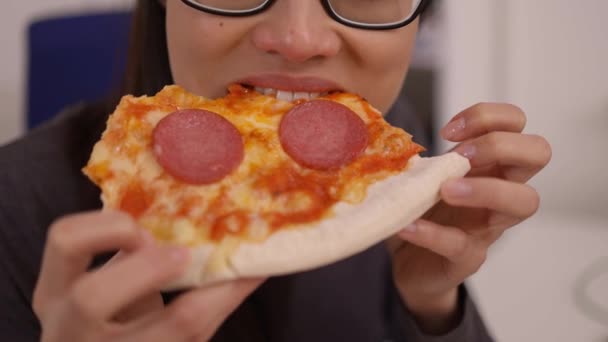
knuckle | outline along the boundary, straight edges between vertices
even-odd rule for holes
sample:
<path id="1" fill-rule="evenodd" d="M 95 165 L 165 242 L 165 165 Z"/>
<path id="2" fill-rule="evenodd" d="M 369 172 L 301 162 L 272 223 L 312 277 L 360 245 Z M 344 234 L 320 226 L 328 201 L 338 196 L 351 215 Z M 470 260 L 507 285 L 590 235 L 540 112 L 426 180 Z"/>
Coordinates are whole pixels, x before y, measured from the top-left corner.
<path id="1" fill-rule="evenodd" d="M 471 107 L 471 112 L 472 112 L 478 115 L 485 113 L 488 109 L 492 107 L 494 104 L 490 102 L 478 102 Z"/>
<path id="2" fill-rule="evenodd" d="M 48 246 L 61 255 L 65 257 L 69 257 L 73 255 L 73 243 L 72 239 L 73 233 L 76 227 L 73 223 L 73 221 L 68 218 L 60 220 L 50 226 L 49 230 L 47 242 Z"/>
<path id="3" fill-rule="evenodd" d="M 503 103 L 479 102 L 470 108 L 470 114 L 474 119 L 478 127 L 483 131 L 490 132 L 499 118 L 503 117 L 502 121 L 507 120 L 516 126 L 519 130 L 523 130 L 527 123 L 527 116 L 522 108 L 513 104 Z"/>
<path id="4" fill-rule="evenodd" d="M 452 242 L 451 247 L 448 253 L 447 257 L 450 259 L 458 259 L 462 257 L 467 253 L 469 246 L 469 241 L 465 233 L 456 235 Z"/>
<path id="5" fill-rule="evenodd" d="M 491 115 L 492 109 L 495 104 L 485 102 L 481 102 L 474 105 L 471 109 L 471 113 L 475 118 L 476 125 L 482 130 L 486 132 L 490 130 L 492 120 Z"/>
<path id="6" fill-rule="evenodd" d="M 38 318 L 41 318 L 43 313 L 44 312 L 46 307 L 47 299 L 46 297 L 42 295 L 38 287 L 34 290 L 32 301 L 32 308 L 34 312 Z"/>

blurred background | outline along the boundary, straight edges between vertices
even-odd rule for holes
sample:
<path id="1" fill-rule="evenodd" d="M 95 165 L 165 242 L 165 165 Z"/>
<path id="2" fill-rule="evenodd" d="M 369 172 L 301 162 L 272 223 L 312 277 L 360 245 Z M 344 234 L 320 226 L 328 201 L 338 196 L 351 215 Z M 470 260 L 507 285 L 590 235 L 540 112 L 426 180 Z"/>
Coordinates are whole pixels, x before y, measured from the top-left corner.
<path id="1" fill-rule="evenodd" d="M 489 260 L 469 284 L 487 323 L 498 341 L 573 341 L 608 342 L 608 151 L 608 23 L 608 1 L 602 0 L 508 0 L 440 0 L 422 28 L 413 65 L 404 90 L 430 130 L 440 127 L 459 111 L 475 103 L 487 101 L 511 102 L 523 108 L 528 115 L 527 132 L 545 136 L 553 146 L 553 160 L 547 169 L 532 181 L 542 196 L 542 207 L 535 217 L 509 231 L 490 252 Z M 100 76 L 88 85 L 50 87 L 27 71 L 57 62 L 51 59 L 69 52 L 73 45 L 49 47 L 48 33 L 66 28 L 43 25 L 49 19 L 128 11 L 131 0 L 45 0 L 31 1 L 9 0 L 0 14 L 0 41 L 2 60 L 0 67 L 0 145 L 22 135 L 38 118 L 28 119 L 28 113 L 47 110 L 55 111 L 54 92 L 70 93 L 74 100 L 91 100 L 82 94 L 106 87 L 116 80 L 116 75 L 101 67 L 93 70 Z M 103 49 L 98 56 L 112 59 L 111 70 L 121 70 L 120 53 L 125 36 L 119 36 L 110 52 Z M 96 60 L 88 58 L 63 67 L 53 64 L 53 72 L 66 75 L 66 80 Z M 83 48 L 95 50 L 108 35 L 99 31 L 89 36 Z M 436 150 L 441 151 L 450 147 L 437 140 Z M 32 97 L 48 100 L 42 105 L 33 103 Z"/>

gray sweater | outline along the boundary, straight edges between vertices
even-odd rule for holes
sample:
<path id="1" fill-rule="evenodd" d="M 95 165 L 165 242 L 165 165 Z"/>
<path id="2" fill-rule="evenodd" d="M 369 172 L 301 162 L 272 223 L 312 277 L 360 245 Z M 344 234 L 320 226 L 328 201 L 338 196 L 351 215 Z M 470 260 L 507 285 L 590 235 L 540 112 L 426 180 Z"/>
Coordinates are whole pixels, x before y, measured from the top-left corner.
<path id="1" fill-rule="evenodd" d="M 421 342 L 492 341 L 464 287 L 460 291 L 460 323 L 453 331 L 444 336 L 427 336 L 421 333 L 399 297 L 393 284 L 389 256 L 384 246 L 379 244 L 353 257 L 313 271 L 286 276 L 271 278 L 255 292 L 233 313 L 216 334 L 214 341 L 381 341 Z M 65 214 L 100 208 L 99 191 L 82 174 L 80 170 L 87 160 L 93 145 L 103 130 L 106 117 L 105 110 L 91 106 L 80 106 L 70 109 L 18 141 L 0 148 L 0 341 L 38 341 L 40 334 L 40 326 L 31 308 L 32 294 L 38 274 L 47 228 L 52 221 Z M 405 111 L 399 104 L 387 118 L 394 124 L 404 127 L 411 132 L 416 131 L 410 116 L 396 115 Z M 180 293 L 169 293 L 164 295 L 166 301 L 170 301 Z M 417 142 L 426 143 L 418 137 Z M 105 260 L 102 255 L 97 262 Z"/>

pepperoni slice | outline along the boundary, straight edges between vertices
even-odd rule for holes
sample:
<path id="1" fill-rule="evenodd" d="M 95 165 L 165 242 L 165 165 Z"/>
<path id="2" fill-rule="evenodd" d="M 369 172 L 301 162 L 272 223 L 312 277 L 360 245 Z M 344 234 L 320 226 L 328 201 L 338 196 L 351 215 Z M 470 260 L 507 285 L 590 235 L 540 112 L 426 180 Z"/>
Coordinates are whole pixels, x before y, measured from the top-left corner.
<path id="1" fill-rule="evenodd" d="M 191 184 L 208 184 L 218 181 L 236 169 L 243 159 L 244 149 L 242 137 L 237 129 L 229 121 L 217 114 L 209 111 L 196 109 L 187 109 L 174 112 L 160 120 L 153 132 L 153 147 L 156 158 L 160 165 L 170 174 L 176 178 Z"/>
<path id="2" fill-rule="evenodd" d="M 315 100 L 306 102 L 291 109 L 281 120 L 279 131 L 280 140 L 284 150 L 297 162 L 302 165 L 310 168 L 322 170 L 336 169 L 351 162 L 364 151 L 367 146 L 369 138 L 366 126 L 362 119 L 347 107 L 336 102 L 325 100 Z"/>

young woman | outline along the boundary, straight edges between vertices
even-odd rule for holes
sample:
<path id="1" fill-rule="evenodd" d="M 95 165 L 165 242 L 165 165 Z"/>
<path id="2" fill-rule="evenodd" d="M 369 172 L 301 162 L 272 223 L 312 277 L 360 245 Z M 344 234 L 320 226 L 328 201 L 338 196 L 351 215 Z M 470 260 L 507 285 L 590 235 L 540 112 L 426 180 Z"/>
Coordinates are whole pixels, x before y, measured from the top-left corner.
<path id="1" fill-rule="evenodd" d="M 446 182 L 441 189 L 442 201 L 418 221 L 387 241 L 347 260 L 313 271 L 270 279 L 245 279 L 162 297 L 158 289 L 181 272 L 190 255 L 183 249 L 156 246 L 126 214 L 99 211 L 99 192 L 80 173 L 114 103 L 106 107 L 86 106 L 73 108 L 21 140 L 0 149 L 0 298 L 0 339 L 7 341 L 200 341 L 211 339 L 226 341 L 491 341 L 462 283 L 482 265 L 489 247 L 509 228 L 530 217 L 539 207 L 539 195 L 525 183 L 548 163 L 552 151 L 544 138 L 522 133 L 526 120 L 524 113 L 512 105 L 492 103 L 477 104 L 460 113 L 440 131 L 443 138 L 458 143 L 456 150 L 470 159 L 473 169 L 466 178 Z M 153 94 L 166 84 L 176 83 L 204 97 L 223 96 L 229 83 L 238 82 L 267 89 L 281 98 L 290 98 L 294 91 L 309 93 L 341 89 L 361 94 L 384 113 L 399 107 L 395 102 L 406 74 L 421 12 L 427 1 L 405 0 L 166 0 L 141 0 L 137 2 L 129 66 L 124 93 Z M 118 254 L 102 266 L 91 270 L 90 265 L 96 255 L 119 250 Z"/>

